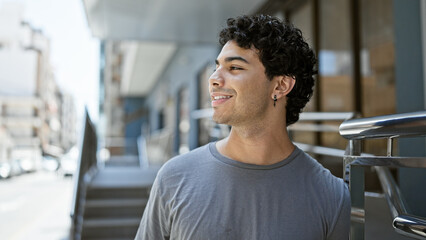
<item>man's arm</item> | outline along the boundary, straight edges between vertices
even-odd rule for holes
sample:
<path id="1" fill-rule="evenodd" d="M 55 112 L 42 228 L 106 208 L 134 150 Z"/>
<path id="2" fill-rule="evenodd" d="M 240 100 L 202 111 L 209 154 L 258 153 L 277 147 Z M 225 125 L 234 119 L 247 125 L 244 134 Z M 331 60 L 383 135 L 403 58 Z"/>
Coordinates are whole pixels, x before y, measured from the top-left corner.
<path id="1" fill-rule="evenodd" d="M 162 191 L 161 177 L 160 172 L 153 184 L 147 205 L 146 205 L 142 219 L 139 226 L 135 240 L 146 240 L 169 239 L 170 233 L 170 228 L 168 211 L 164 203 L 164 197 Z"/>
<path id="2" fill-rule="evenodd" d="M 347 185 L 345 184 L 343 195 L 343 198 L 338 217 L 334 227 L 332 230 L 332 232 L 328 235 L 327 240 L 342 240 L 349 239 L 351 220 L 350 222 L 351 211 L 351 207 L 350 194 Z"/>

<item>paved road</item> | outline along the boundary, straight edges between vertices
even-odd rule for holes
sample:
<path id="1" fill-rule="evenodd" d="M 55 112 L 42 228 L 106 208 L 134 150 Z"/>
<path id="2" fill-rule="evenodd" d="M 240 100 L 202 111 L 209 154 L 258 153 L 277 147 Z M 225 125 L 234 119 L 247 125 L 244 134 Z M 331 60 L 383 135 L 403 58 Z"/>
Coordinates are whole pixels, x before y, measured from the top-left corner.
<path id="1" fill-rule="evenodd" d="M 40 172 L 22 175 L 8 179 L 0 179 L 0 239 L 11 240 L 67 240 L 70 224 L 70 219 L 69 215 L 70 211 L 73 188 L 73 182 L 71 177 L 65 178 L 54 173 L 40 171 Z"/>

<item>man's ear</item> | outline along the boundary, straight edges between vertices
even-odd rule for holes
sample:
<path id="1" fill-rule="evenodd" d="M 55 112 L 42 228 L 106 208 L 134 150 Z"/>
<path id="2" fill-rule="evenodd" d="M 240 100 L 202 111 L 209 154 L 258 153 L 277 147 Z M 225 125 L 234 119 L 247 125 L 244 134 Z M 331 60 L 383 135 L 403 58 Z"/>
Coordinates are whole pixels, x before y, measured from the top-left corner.
<path id="1" fill-rule="evenodd" d="M 275 86 L 271 97 L 272 97 L 273 99 L 275 94 L 278 100 L 279 99 L 283 97 L 288 95 L 293 88 L 295 84 L 295 80 L 296 81 L 294 77 L 286 76 L 276 76 L 275 78 L 274 76 Z"/>

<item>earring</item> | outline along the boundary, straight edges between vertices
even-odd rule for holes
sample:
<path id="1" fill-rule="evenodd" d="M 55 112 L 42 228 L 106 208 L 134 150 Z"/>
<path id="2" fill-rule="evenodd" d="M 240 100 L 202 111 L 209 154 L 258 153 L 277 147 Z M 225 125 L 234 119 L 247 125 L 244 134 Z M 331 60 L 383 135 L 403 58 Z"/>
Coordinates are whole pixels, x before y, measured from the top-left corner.
<path id="1" fill-rule="evenodd" d="M 274 94 L 274 100 L 273 98 L 274 104 L 274 108 L 276 106 L 277 98 L 276 94 L 275 96 Z"/>

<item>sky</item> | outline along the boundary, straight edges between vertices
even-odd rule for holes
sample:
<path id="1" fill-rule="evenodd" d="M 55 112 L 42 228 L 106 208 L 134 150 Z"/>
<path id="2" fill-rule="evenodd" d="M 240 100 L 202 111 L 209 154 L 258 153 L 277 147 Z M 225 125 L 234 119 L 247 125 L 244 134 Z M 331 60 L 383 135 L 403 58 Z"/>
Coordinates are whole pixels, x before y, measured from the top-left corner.
<path id="1" fill-rule="evenodd" d="M 0 6 L 6 2 L 18 2 L 24 4 L 25 14 L 25 20 L 29 22 L 34 28 L 42 30 L 43 34 L 50 39 L 51 52 L 50 57 L 56 79 L 58 84 L 63 91 L 71 94 L 75 97 L 78 114 L 83 112 L 84 106 L 88 107 L 91 117 L 95 122 L 98 118 L 98 102 L 99 80 L 99 40 L 92 37 L 87 21 L 82 0 L 0 0 Z"/>

